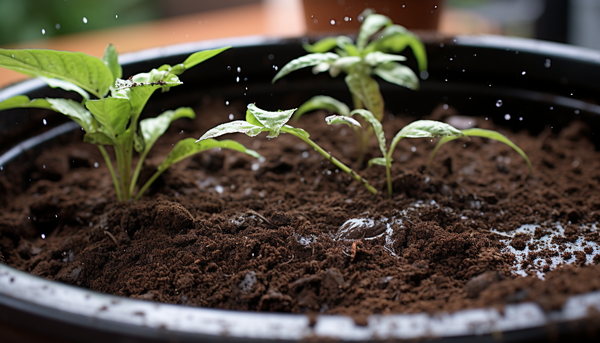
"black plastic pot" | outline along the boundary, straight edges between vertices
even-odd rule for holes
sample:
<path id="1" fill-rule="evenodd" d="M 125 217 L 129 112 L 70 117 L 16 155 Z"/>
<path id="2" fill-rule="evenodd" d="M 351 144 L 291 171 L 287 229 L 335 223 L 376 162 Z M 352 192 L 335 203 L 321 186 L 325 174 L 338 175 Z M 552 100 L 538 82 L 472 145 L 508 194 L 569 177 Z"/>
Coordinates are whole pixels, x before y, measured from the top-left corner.
<path id="1" fill-rule="evenodd" d="M 339 340 L 356 341 L 389 340 L 493 341 L 570 340 L 576 337 L 594 339 L 592 330 L 599 327 L 598 321 L 588 317 L 590 307 L 600 312 L 600 292 L 571 297 L 559 312 L 544 313 L 538 305 L 531 303 L 506 306 L 502 314 L 495 309 L 466 310 L 450 314 L 373 315 L 366 326 L 357 326 L 350 317 L 320 315 L 313 326 L 306 315 L 229 311 L 162 304 L 107 295 L 39 278 L 0 263 L 0 342 L 52 341 L 121 342 L 262 341 Z M 450 104 L 466 115 L 483 115 L 516 129 L 526 128 L 534 134 L 549 124 L 557 130 L 575 118 L 588 122 L 594 134 L 600 126 L 600 52 L 538 41 L 490 36 L 469 36 L 446 39 L 432 38 L 427 43 L 430 65 L 428 77 L 417 93 L 381 82 L 387 109 L 417 116 L 427 114 L 440 103 Z M 177 63 L 190 53 L 198 50 L 232 44 L 234 48 L 183 75 L 184 87 L 178 87 L 151 100 L 149 110 L 196 104 L 202 95 L 218 95 L 229 100 L 241 99 L 270 109 L 295 107 L 313 95 L 323 92 L 350 102 L 342 78 L 332 79 L 327 75 L 311 76 L 309 71 L 297 72 L 273 85 L 269 82 L 276 72 L 275 67 L 303 54 L 300 40 L 281 41 L 257 38 L 238 40 L 214 41 L 149 50 L 120 57 L 126 76 L 166 63 Z M 0 169 L 9 168 L 11 160 L 35 157 L 43 142 L 53 142 L 77 127 L 60 116 L 45 111 L 13 110 L 0 113 Z M 61 91 L 48 88 L 41 81 L 31 80 L 0 90 L 0 101 L 18 94 L 26 94 L 32 97 L 62 95 Z M 502 100 L 503 106 L 496 107 L 497 100 Z M 511 115 L 511 120 L 505 120 L 506 113 Z"/>

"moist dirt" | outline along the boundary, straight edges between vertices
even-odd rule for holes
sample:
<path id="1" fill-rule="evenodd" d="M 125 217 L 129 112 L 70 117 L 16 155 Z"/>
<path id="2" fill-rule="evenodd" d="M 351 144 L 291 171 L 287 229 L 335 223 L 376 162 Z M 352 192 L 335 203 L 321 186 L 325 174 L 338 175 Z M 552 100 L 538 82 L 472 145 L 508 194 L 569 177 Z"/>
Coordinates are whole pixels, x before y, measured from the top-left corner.
<path id="1" fill-rule="evenodd" d="M 266 157 L 263 162 L 233 151 L 210 150 L 183 161 L 162 175 L 139 202 L 117 203 L 110 175 L 96 147 L 82 142 L 78 131 L 47 146 L 43 154 L 29 155 L 0 172 L 0 261 L 35 275 L 115 295 L 176 304 L 238 310 L 346 314 L 359 318 L 374 313 L 403 313 L 453 311 L 466 308 L 535 301 L 546 310 L 560 309 L 567 296 L 600 289 L 599 233 L 595 225 L 600 215 L 600 155 L 588 138 L 586 125 L 574 122 L 559 132 L 545 131 L 534 137 L 525 132 L 502 131 L 528 154 L 534 167 L 531 176 L 522 158 L 503 143 L 475 138 L 454 141 L 441 148 L 430 170 L 425 167 L 435 142 L 428 139 L 403 139 L 394 154 L 392 198 L 386 197 L 384 167 L 361 168 L 352 162 L 357 158 L 355 133 L 346 126 L 327 127 L 324 113 L 305 114 L 296 126 L 307 129 L 314 141 L 365 176 L 381 193 L 373 195 L 297 138 L 283 134 L 278 138 L 231 136 Z M 197 110 L 198 120 L 178 120 L 152 150 L 141 177 L 143 184 L 177 141 L 186 137 L 198 137 L 206 130 L 227 120 L 229 113 L 242 120 L 245 106 L 242 102 L 225 107 L 223 99 L 213 99 Z M 413 118 L 389 115 L 384 122 L 388 140 Z M 485 128 L 496 128 L 486 119 L 449 117 L 445 111 L 437 111 L 433 119 L 460 121 Z M 378 157 L 378 146 L 373 138 L 366 157 Z"/>

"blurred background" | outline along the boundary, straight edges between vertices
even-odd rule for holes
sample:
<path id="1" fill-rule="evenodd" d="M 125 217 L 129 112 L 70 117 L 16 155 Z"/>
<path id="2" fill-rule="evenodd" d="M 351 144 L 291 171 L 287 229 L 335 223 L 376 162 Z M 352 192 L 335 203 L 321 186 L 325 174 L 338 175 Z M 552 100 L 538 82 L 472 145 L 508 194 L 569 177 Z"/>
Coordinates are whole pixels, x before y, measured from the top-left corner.
<path id="1" fill-rule="evenodd" d="M 393 17 L 394 21 L 411 29 L 436 30 L 443 34 L 496 34 L 540 39 L 577 45 L 600 50 L 600 0 L 329 0 L 69 0 L 0 0 L 0 48 L 45 48 L 85 52 L 100 57 L 107 43 L 114 43 L 120 53 L 193 41 L 255 35 L 278 37 L 317 36 L 333 32 L 351 32 L 359 27 L 358 14 L 366 7 L 373 7 L 380 13 Z M 0 87 L 24 79 L 17 73 L 0 69 Z"/>

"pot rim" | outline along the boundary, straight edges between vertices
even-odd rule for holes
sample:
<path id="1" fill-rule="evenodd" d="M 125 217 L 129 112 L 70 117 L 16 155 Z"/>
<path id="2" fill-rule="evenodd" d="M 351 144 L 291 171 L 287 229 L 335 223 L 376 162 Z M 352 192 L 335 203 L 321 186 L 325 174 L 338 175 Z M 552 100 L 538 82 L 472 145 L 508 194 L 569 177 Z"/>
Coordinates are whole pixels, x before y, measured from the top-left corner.
<path id="1" fill-rule="evenodd" d="M 505 306 L 502 314 L 494 308 L 483 308 L 431 315 L 425 313 L 407 314 L 371 315 L 366 326 L 357 326 L 351 317 L 340 315 L 317 315 L 314 323 L 306 314 L 268 313 L 214 309 L 167 304 L 115 296 L 52 281 L 26 273 L 4 264 L 0 264 L 0 305 L 13 308 L 38 318 L 47 318 L 81 327 L 100 329 L 115 333 L 124 333 L 140 337 L 194 339 L 202 338 L 217 339 L 242 339 L 294 341 L 311 338 L 329 338 L 353 341 L 376 339 L 409 339 L 433 337 L 446 338 L 480 335 L 490 335 L 502 331 L 505 339 L 524 330 L 542 330 L 545 326 L 581 320 L 588 316 L 590 306 L 600 311 L 600 291 L 570 297 L 565 303 L 561 311 L 546 313 L 536 303 L 525 303 Z M 561 44 L 517 38 L 490 36 L 455 36 L 452 44 L 496 49 L 512 49 L 541 55 L 554 56 L 600 65 L 600 52 Z M 244 47 L 286 43 L 291 40 L 253 36 L 248 37 L 196 42 L 151 49 L 122 55 L 118 62 L 125 64 L 173 56 L 226 45 Z M 0 167 L 23 151 L 77 127 L 74 123 L 67 123 L 23 142 L 0 156 Z M 0 101 L 12 96 L 32 91 L 45 86 L 41 80 L 31 79 L 0 90 Z"/>

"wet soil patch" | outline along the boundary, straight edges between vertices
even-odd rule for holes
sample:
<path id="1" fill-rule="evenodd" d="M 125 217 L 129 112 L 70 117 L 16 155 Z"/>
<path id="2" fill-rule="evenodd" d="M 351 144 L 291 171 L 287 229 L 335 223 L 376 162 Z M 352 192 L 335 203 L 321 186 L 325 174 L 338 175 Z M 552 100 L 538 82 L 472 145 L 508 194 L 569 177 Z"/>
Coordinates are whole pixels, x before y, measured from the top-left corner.
<path id="1" fill-rule="evenodd" d="M 545 310 L 559 309 L 569 295 L 600 289 L 600 256 L 596 247 L 600 240 L 595 224 L 600 215 L 600 155 L 587 138 L 586 126 L 576 121 L 556 135 L 549 129 L 534 138 L 526 132 L 504 132 L 530 156 L 535 172 L 529 176 L 525 163 L 514 151 L 500 143 L 475 138 L 451 142 L 440 150 L 431 170 L 426 170 L 427 157 L 435 143 L 429 140 L 402 140 L 394 154 L 393 181 L 394 197 L 385 196 L 384 168 L 378 167 L 360 171 L 381 193 L 374 196 L 298 139 L 284 135 L 276 139 L 233 137 L 266 157 L 262 162 L 231 151 L 208 151 L 181 162 L 163 175 L 140 202 L 117 204 L 110 176 L 96 147 L 76 141 L 51 145 L 44 154 L 6 168 L 0 175 L 0 262 L 50 279 L 118 295 L 177 304 L 243 310 L 306 313 L 344 313 L 359 317 L 373 313 L 437 312 L 536 300 Z M 238 119 L 243 117 L 244 103 L 225 106 L 223 99 L 214 99 L 208 107 L 199 108 L 197 121 L 179 120 L 157 144 L 148 159 L 142 178 L 148 178 L 175 142 L 185 137 L 197 137 L 232 114 Z M 316 142 L 349 165 L 356 155 L 354 132 L 346 127 L 328 127 L 324 121 L 325 113 L 306 114 L 297 125 L 308 130 Z M 385 118 L 388 139 L 411 120 L 399 115 Z M 494 127 L 483 118 L 472 118 L 480 128 Z M 377 143 L 372 140 L 368 157 L 378 156 Z M 442 112 L 434 119 L 446 119 Z"/>

